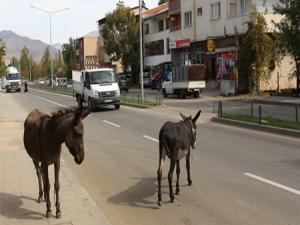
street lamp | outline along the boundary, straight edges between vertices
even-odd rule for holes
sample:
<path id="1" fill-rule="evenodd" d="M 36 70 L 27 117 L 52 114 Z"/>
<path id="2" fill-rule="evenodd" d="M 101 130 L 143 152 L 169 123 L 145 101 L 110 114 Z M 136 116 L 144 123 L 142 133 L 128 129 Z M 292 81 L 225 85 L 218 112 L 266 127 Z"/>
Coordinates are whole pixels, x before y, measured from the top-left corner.
<path id="1" fill-rule="evenodd" d="M 32 82 L 32 61 L 31 46 L 31 40 L 32 42 L 31 38 L 36 38 L 39 36 L 31 36 L 33 37 L 29 37 L 29 81 Z"/>
<path id="2" fill-rule="evenodd" d="M 143 73 L 143 37 L 142 20 L 142 0 L 139 0 L 139 17 L 140 33 L 140 79 L 141 85 L 140 83 L 141 89 L 141 97 L 143 103 L 144 101 L 144 88 Z"/>
<path id="3" fill-rule="evenodd" d="M 50 24 L 50 44 L 49 48 L 50 52 L 50 56 L 51 72 L 51 84 L 53 88 L 53 69 L 52 52 L 52 16 L 53 14 L 68 10 L 70 8 L 66 8 L 53 11 L 48 11 L 32 5 L 29 7 L 36 9 L 45 13 L 49 15 L 50 22 L 49 26 Z"/>

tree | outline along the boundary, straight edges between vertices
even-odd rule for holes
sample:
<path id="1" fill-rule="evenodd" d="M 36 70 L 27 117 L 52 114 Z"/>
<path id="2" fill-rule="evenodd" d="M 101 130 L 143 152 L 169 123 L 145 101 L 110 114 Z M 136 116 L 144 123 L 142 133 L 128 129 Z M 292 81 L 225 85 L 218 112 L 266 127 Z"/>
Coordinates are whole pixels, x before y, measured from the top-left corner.
<path id="1" fill-rule="evenodd" d="M 3 76 L 4 76 L 6 71 L 6 67 L 5 62 L 3 58 L 6 54 L 5 47 L 6 49 L 5 44 L 0 38 L 0 75 Z"/>
<path id="2" fill-rule="evenodd" d="M 64 74 L 69 78 L 73 77 L 72 76 L 72 70 L 75 70 L 76 68 L 76 51 L 75 42 L 71 37 L 69 40 L 69 43 L 63 44 L 62 49 L 62 53 L 64 64 L 65 64 L 64 69 Z"/>
<path id="3" fill-rule="evenodd" d="M 20 60 L 19 62 L 18 58 L 14 57 L 13 56 L 10 62 L 10 65 L 14 66 L 14 67 L 19 69 L 20 64 Z"/>
<path id="4" fill-rule="evenodd" d="M 29 79 L 29 66 L 30 62 L 29 55 L 29 49 L 26 47 L 24 47 L 21 52 L 20 65 L 20 72 L 22 76 L 23 79 Z"/>
<path id="5" fill-rule="evenodd" d="M 159 0 L 158 5 L 161 5 L 168 2 L 168 0 Z"/>
<path id="6" fill-rule="evenodd" d="M 259 84 L 261 80 L 266 80 L 270 78 L 270 73 L 276 68 L 276 64 L 279 60 L 279 55 L 276 41 L 273 36 L 267 33 L 267 24 L 263 15 L 254 11 L 252 14 L 252 21 L 248 22 L 248 30 L 246 34 L 242 39 L 238 49 L 238 60 L 237 64 L 239 76 L 240 88 L 249 93 L 254 94 L 254 93 L 259 94 Z"/>
<path id="7" fill-rule="evenodd" d="M 128 72 L 129 68 L 138 67 L 139 65 L 139 27 L 137 19 L 132 12 L 130 8 L 123 7 L 119 7 L 111 13 L 107 14 L 105 19 L 105 23 L 102 28 L 102 34 L 104 41 L 104 48 L 106 53 L 111 56 L 111 59 L 117 61 L 122 59 L 123 68 L 125 72 Z"/>
<path id="8" fill-rule="evenodd" d="M 279 31 L 280 40 L 285 48 L 293 57 L 296 66 L 295 70 L 295 74 L 297 78 L 297 93 L 300 94 L 300 59 L 300 0 L 278 0 L 278 3 L 274 7 L 275 13 L 283 15 L 285 17 L 281 21 L 275 24 Z"/>
<path id="9" fill-rule="evenodd" d="M 63 77 L 65 75 L 64 64 L 61 53 L 59 50 L 55 57 L 54 64 L 54 73 L 61 77 Z"/>
<path id="10" fill-rule="evenodd" d="M 51 59 L 50 48 L 48 47 L 46 48 L 45 49 L 43 55 L 41 59 L 41 68 L 42 66 L 41 71 L 43 76 L 47 76 L 51 75 Z"/>

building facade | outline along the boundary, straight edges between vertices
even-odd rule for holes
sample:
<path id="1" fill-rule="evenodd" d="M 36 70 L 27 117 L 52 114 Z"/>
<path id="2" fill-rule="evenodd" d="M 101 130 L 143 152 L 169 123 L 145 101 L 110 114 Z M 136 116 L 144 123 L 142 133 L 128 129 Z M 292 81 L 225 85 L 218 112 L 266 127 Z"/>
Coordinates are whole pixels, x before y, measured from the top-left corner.
<path id="1" fill-rule="evenodd" d="M 80 38 L 76 39 L 75 43 L 76 49 L 76 56 L 77 68 L 78 70 L 91 69 L 98 68 L 99 66 L 99 53 L 100 43 L 99 36 L 97 31 L 88 34 Z"/>
<path id="2" fill-rule="evenodd" d="M 171 63 L 171 52 L 169 46 L 169 42 L 170 22 L 168 12 L 168 2 L 153 9 L 144 12 L 143 17 L 143 28 L 144 34 L 143 38 L 144 42 L 144 67 L 150 71 L 150 77 L 155 72 L 155 68 L 164 63 Z"/>

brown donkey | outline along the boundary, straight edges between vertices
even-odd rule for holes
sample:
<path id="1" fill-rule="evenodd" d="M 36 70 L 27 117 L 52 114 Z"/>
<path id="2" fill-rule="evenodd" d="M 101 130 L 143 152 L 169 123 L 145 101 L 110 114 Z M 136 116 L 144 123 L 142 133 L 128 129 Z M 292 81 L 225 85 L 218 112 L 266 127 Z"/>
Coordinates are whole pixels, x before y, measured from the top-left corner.
<path id="1" fill-rule="evenodd" d="M 84 108 L 80 108 L 76 110 L 66 109 L 60 110 L 51 114 L 52 115 L 45 114 L 37 110 L 32 111 L 28 116 L 24 124 L 24 144 L 27 152 L 32 159 L 37 173 L 39 188 L 38 202 L 40 203 L 43 198 L 43 193 L 46 203 L 46 216 L 48 219 L 51 215 L 51 204 L 49 195 L 50 185 L 48 174 L 48 166 L 54 163 L 55 175 L 55 182 L 54 186 L 56 195 L 56 218 L 61 218 L 59 195 L 60 184 L 59 183 L 60 157 L 62 144 L 65 143 L 70 152 L 74 157 L 76 163 L 81 164 L 84 159 L 84 144 L 83 140 L 84 130 L 82 120 L 90 113 L 90 109 Z"/>

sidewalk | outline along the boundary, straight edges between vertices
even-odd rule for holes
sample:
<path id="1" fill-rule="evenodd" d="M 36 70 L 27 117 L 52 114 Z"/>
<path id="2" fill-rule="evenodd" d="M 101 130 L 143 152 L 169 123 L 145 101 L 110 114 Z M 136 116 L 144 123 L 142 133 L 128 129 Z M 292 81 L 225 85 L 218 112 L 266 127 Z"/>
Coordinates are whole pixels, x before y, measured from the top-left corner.
<path id="1" fill-rule="evenodd" d="M 55 219 L 54 184 L 53 165 L 49 167 L 49 175 L 51 186 L 50 196 L 52 205 L 52 218 L 48 219 L 45 218 L 46 207 L 44 202 L 39 205 L 36 201 L 38 194 L 38 186 L 36 174 L 32 161 L 25 151 L 23 144 L 23 122 L 28 114 L 16 104 L 11 95 L 0 92 L 0 187 L 0 224 L 3 225 L 60 225 L 111 225 L 106 218 L 85 190 L 79 183 L 75 175 L 68 169 L 63 161 L 61 162 L 60 181 L 61 186 L 60 193 L 62 215 L 62 219 Z"/>

